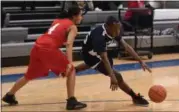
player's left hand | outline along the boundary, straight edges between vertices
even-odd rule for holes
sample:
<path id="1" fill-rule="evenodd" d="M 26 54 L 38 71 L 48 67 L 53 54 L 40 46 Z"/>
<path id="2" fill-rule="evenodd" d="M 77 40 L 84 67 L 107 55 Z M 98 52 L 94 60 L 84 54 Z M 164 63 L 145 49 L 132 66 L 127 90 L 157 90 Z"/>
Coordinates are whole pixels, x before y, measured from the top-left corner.
<path id="1" fill-rule="evenodd" d="M 151 73 L 153 71 L 145 64 L 147 63 L 142 62 L 140 63 L 142 68 L 143 68 L 144 72 L 146 70 Z"/>
<path id="2" fill-rule="evenodd" d="M 110 89 L 113 91 L 117 90 L 119 86 L 118 85 L 118 81 L 115 76 L 111 76 L 110 78 L 111 80 Z"/>
<path id="3" fill-rule="evenodd" d="M 62 73 L 63 78 L 64 77 L 70 75 L 71 75 L 72 72 L 74 68 L 72 64 L 68 64 L 67 67 L 66 72 L 64 73 Z"/>

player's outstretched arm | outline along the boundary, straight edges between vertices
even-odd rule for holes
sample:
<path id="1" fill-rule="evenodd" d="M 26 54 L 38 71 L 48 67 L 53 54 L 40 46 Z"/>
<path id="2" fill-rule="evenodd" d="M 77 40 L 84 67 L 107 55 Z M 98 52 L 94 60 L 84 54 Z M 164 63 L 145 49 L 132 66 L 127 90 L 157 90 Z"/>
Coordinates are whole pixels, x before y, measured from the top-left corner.
<path id="1" fill-rule="evenodd" d="M 138 60 L 142 67 L 145 72 L 146 68 L 149 72 L 151 72 L 150 68 L 143 62 L 139 56 L 130 45 L 125 42 L 125 40 L 121 39 L 121 42 L 127 52 L 131 55 L 136 59 Z"/>
<path id="2" fill-rule="evenodd" d="M 142 63 L 142 61 L 140 57 L 139 56 L 130 45 L 126 43 L 124 39 L 121 39 L 120 43 L 121 41 L 121 43 L 124 47 L 126 51 L 136 59 L 140 62 L 138 63 Z"/>
<path id="3" fill-rule="evenodd" d="M 100 55 L 101 58 L 103 63 L 104 63 L 105 68 L 107 71 L 110 77 L 111 81 L 111 83 L 110 87 L 112 90 L 113 91 L 118 89 L 118 82 L 114 73 L 113 74 L 113 70 L 110 64 L 107 54 L 107 52 L 101 52 Z"/>
<path id="4" fill-rule="evenodd" d="M 112 75 L 113 73 L 113 71 L 108 58 L 107 53 L 108 52 L 101 52 L 100 55 L 101 58 L 103 63 L 104 63 L 104 65 L 109 75 Z"/>
<path id="5" fill-rule="evenodd" d="M 76 26 L 74 25 L 70 27 L 68 34 L 66 46 L 66 54 L 69 61 L 71 64 L 73 61 L 73 55 L 72 57 L 73 45 L 74 41 L 77 34 L 77 30 L 78 31 Z"/>
<path id="6" fill-rule="evenodd" d="M 66 82 L 67 87 L 67 91 L 68 99 L 72 98 L 73 96 L 74 98 L 75 91 L 74 93 L 75 89 L 75 75 L 76 77 L 75 73 L 75 69 L 74 71 L 72 63 L 73 61 L 72 53 L 73 43 L 75 38 L 77 34 L 77 30 L 76 26 L 72 26 L 72 28 L 71 26 L 68 32 L 67 40 L 66 45 L 66 51 L 67 59 L 68 59 L 70 63 L 67 68 L 65 75 L 66 77 L 67 75 L 67 84 Z"/>

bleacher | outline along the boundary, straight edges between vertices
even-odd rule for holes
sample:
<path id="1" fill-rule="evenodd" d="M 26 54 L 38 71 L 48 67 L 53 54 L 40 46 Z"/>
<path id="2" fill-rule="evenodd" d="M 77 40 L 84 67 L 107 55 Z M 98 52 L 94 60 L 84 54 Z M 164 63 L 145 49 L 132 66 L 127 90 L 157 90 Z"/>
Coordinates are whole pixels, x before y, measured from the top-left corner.
<path id="1" fill-rule="evenodd" d="M 2 41 L 3 45 L 2 45 L 4 49 L 2 50 L 3 54 L 2 58 L 3 57 L 4 57 L 25 56 L 29 54 L 23 53 L 19 53 L 15 55 L 13 54 L 7 53 L 7 48 L 9 52 L 10 50 L 11 52 L 11 48 L 15 49 L 18 45 L 23 45 L 24 47 L 29 45 L 32 46 L 34 41 L 42 34 L 48 29 L 52 21 L 60 14 L 61 10 L 61 6 L 56 6 L 55 3 L 57 2 L 50 2 L 52 4 L 49 4 L 49 2 L 41 2 L 42 3 L 41 5 L 39 1 L 38 3 L 42 6 L 38 6 L 37 2 L 35 5 L 36 5 L 35 10 L 31 10 L 28 6 L 26 10 L 21 10 L 22 1 L 14 4 L 11 4 L 15 2 L 6 2 L 3 4 L 2 2 L 2 6 L 6 13 L 9 13 L 9 24 L 5 26 L 2 31 L 3 35 L 6 35 L 6 39 L 3 39 L 6 41 Z M 90 31 L 92 26 L 98 23 L 98 19 L 104 20 L 100 22 L 104 22 L 106 13 L 102 14 L 99 16 L 97 12 L 89 12 L 89 14 L 85 16 L 82 24 L 78 26 L 79 34 L 76 40 L 75 39 L 74 49 L 76 49 L 80 46 L 81 46 L 83 40 L 86 36 L 86 34 Z M 19 41 L 15 39 L 14 35 L 19 36 L 21 37 L 18 37 L 24 40 Z M 118 16 L 114 12 L 110 14 Z M 24 35 L 20 34 L 19 35 L 17 34 L 21 32 L 22 33 L 23 31 Z M 11 31 L 13 33 L 7 33 L 5 32 Z M 28 31 L 28 35 L 26 37 L 25 35 Z M 18 52 L 20 52 L 21 51 L 17 48 Z"/>
<path id="2" fill-rule="evenodd" d="M 9 15 L 9 21 L 5 28 L 2 28 L 2 58 L 5 59 L 9 58 L 18 57 L 29 56 L 30 51 L 33 45 L 35 40 L 48 29 L 52 21 L 60 14 L 62 7 L 62 2 L 61 4 L 57 1 L 39 1 L 35 3 L 35 9 L 31 11 L 30 7 L 27 7 L 26 10 L 21 10 L 21 7 L 23 3 L 23 1 L 19 2 L 6 1 L 2 1 L 2 7 Z M 82 24 L 78 26 L 78 30 L 79 30 L 78 36 L 75 41 L 74 48 L 74 53 L 75 51 L 79 52 L 83 41 L 86 36 L 87 33 L 96 25 L 103 23 L 106 17 L 110 15 L 114 16 L 118 19 L 118 11 L 104 11 L 100 12 L 94 11 L 89 11 L 84 17 Z M 155 16 L 154 21 L 154 28 L 162 29 L 161 28 L 161 24 L 163 28 L 168 27 L 174 25 L 179 24 L 179 20 L 177 18 L 172 20 L 173 24 L 171 24 L 171 21 L 167 23 L 167 21 L 161 21 L 161 17 Z M 123 38 L 129 41 L 129 42 L 134 39 L 134 36 L 127 36 Z M 116 47 L 115 43 L 110 47 Z M 159 45 L 155 43 L 154 46 L 158 46 Z M 170 42 L 168 43 L 172 44 L 174 43 Z M 143 46 L 147 47 L 149 46 L 145 45 Z M 65 48 L 61 49 L 65 51 Z M 124 12 L 122 12 L 123 16 Z M 155 14 L 157 13 L 156 11 Z M 157 35 L 156 38 L 157 40 Z M 155 41 L 155 37 L 154 40 Z"/>
<path id="3" fill-rule="evenodd" d="M 6 27 L 6 30 L 12 30 L 12 28 L 16 29 L 16 33 L 18 29 L 21 30 L 23 31 L 21 32 L 28 32 L 28 33 L 27 37 L 23 38 L 24 40 L 24 42 L 30 42 L 35 41 L 37 37 L 45 32 L 49 27 L 54 18 L 56 18 L 58 14 L 59 15 L 61 10 L 61 6 L 55 6 L 57 5 L 56 3 L 58 2 L 53 2 L 49 1 L 45 2 L 42 2 L 38 1 L 40 2 L 35 2 L 35 10 L 30 10 L 29 7 L 25 10 L 21 10 L 21 6 L 23 5 L 23 2 L 3 2 L 2 5 L 3 9 L 10 15 L 10 19 L 9 23 Z M 88 31 L 90 30 L 88 26 L 79 26 L 79 31 Z M 6 41 L 7 43 L 7 38 Z M 18 35 L 17 33 L 16 35 Z M 12 36 L 14 36 L 13 34 Z M 28 31 L 25 31 L 26 30 Z"/>

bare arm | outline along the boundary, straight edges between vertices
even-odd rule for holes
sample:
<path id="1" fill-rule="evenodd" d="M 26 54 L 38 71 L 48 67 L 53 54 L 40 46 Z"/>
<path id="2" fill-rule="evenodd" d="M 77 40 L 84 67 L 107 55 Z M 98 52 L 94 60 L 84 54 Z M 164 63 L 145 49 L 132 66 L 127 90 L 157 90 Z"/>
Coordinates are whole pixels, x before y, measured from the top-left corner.
<path id="1" fill-rule="evenodd" d="M 108 58 L 107 53 L 108 52 L 103 52 L 99 54 L 101 55 L 100 56 L 102 60 L 102 62 L 103 62 L 109 76 L 110 74 L 110 77 L 113 77 L 114 76 L 113 71 Z"/>
<path id="2" fill-rule="evenodd" d="M 141 63 L 142 61 L 138 54 L 135 52 L 133 48 L 122 39 L 121 39 L 120 43 L 124 46 L 125 50 L 136 59 Z"/>
<path id="3" fill-rule="evenodd" d="M 139 56 L 130 45 L 126 43 L 122 38 L 121 41 L 121 42 L 127 52 L 131 55 L 138 60 L 142 67 L 144 71 L 147 70 L 151 73 L 152 72 L 150 68 L 143 62 Z"/>
<path id="4" fill-rule="evenodd" d="M 100 55 L 101 58 L 103 63 L 104 63 L 104 67 L 106 68 L 107 72 L 110 77 L 111 81 L 110 87 L 112 91 L 117 90 L 118 86 L 118 81 L 114 73 L 109 61 L 107 54 L 107 52 L 101 52 Z"/>
<path id="5" fill-rule="evenodd" d="M 72 54 L 73 46 L 74 41 L 77 34 L 77 28 L 74 24 L 74 26 L 71 26 L 70 30 L 69 28 L 68 38 L 67 36 L 66 50 L 66 54 L 69 61 L 71 64 L 73 62 L 73 58 Z"/>

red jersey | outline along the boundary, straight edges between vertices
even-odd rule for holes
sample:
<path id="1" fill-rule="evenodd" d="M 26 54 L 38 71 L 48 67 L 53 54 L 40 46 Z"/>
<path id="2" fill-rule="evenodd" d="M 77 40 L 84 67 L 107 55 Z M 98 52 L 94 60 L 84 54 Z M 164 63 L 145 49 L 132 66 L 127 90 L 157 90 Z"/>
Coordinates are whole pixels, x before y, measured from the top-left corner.
<path id="1" fill-rule="evenodd" d="M 57 48 L 62 47 L 67 40 L 67 33 L 69 32 L 67 32 L 71 25 L 72 27 L 73 23 L 70 19 L 55 19 L 52 24 L 48 31 L 37 39 L 36 41 L 36 45 L 41 46 L 39 47 L 51 48 L 55 48 L 59 49 Z"/>
<path id="2" fill-rule="evenodd" d="M 137 8 L 144 7 L 144 5 L 145 5 L 143 0 L 140 0 L 136 1 L 128 1 L 128 8 Z M 127 11 L 125 14 L 125 18 L 123 19 L 127 20 L 131 18 L 132 16 L 132 11 Z"/>

